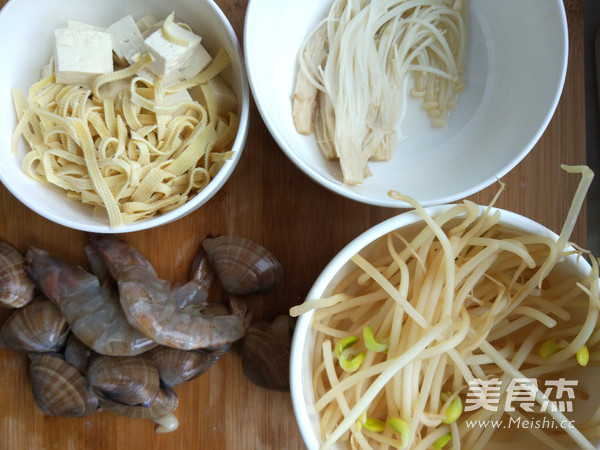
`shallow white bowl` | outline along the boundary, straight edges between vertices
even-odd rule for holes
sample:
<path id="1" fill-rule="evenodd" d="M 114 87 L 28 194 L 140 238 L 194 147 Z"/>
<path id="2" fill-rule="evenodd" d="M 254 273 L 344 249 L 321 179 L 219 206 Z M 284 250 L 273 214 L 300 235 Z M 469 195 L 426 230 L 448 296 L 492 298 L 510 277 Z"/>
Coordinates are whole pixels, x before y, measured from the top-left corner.
<path id="1" fill-rule="evenodd" d="M 207 202 L 223 186 L 234 170 L 241 156 L 248 132 L 249 104 L 249 92 L 242 50 L 233 28 L 224 14 L 212 0 L 175 0 L 168 2 L 157 0 L 105 0 L 101 2 L 92 2 L 84 0 L 10 0 L 0 12 L 0 53 L 3 59 L 3 68 L 0 72 L 0 115 L 4 118 L 0 123 L 0 160 L 0 180 L 13 195 L 28 207 L 45 218 L 70 228 L 97 233 L 123 233 L 156 227 L 176 220 L 192 212 Z M 66 25 L 67 21 L 74 20 L 105 27 L 130 14 L 137 20 L 147 14 L 151 14 L 158 18 L 166 18 L 172 11 L 203 38 L 202 43 L 213 56 L 222 45 L 229 54 L 232 64 L 223 74 L 231 84 L 238 98 L 239 131 L 232 148 L 235 152 L 233 158 L 228 160 L 206 188 L 180 208 L 154 218 L 112 229 L 107 221 L 93 216 L 91 208 L 66 197 L 63 191 L 53 186 L 42 184 L 26 176 L 21 168 L 21 162 L 26 149 L 22 139 L 18 158 L 11 155 L 11 142 L 16 121 L 10 89 L 15 87 L 27 92 L 32 84 L 39 79 L 41 69 L 49 60 L 53 52 L 53 34 L 55 29 Z"/>
<path id="2" fill-rule="evenodd" d="M 312 358 L 316 335 L 311 325 L 315 311 L 310 311 L 300 316 L 296 324 L 291 348 L 290 371 L 290 387 L 294 411 L 300 432 L 307 447 L 311 450 L 320 448 L 322 441 L 320 437 L 319 416 L 314 406 L 315 400 L 312 384 L 313 369 Z M 338 283 L 356 267 L 349 259 L 358 252 L 368 259 L 369 251 L 376 246 L 377 241 L 391 231 L 401 230 L 404 237 L 409 240 L 423 227 L 422 217 L 414 210 L 407 212 L 391 218 L 375 226 L 358 236 L 345 247 L 331 260 L 318 277 L 306 297 L 306 301 L 329 296 Z M 491 212 L 500 211 L 501 217 L 499 224 L 509 228 L 550 238 L 557 241 L 558 235 L 535 221 L 509 211 L 493 208 Z M 573 254 L 558 263 L 554 271 L 561 276 L 590 274 L 591 270 L 589 263 Z M 573 419 L 580 423 L 597 409 L 600 399 L 596 396 L 588 399 L 576 398 L 573 402 Z M 597 380 L 600 375 L 600 366 L 589 366 L 576 373 L 580 382 L 579 386 L 590 392 L 597 392 Z M 448 209 L 452 205 L 439 205 L 426 208 L 427 213 L 434 216 Z M 480 206 L 480 214 L 486 207 Z M 340 446 L 334 448 L 346 448 Z"/>
<path id="3" fill-rule="evenodd" d="M 490 185 L 517 165 L 534 146 L 546 128 L 554 112 L 561 94 L 567 67 L 568 45 L 567 23 L 562 0 L 478 0 L 469 2 L 470 36 L 465 78 L 466 88 L 459 96 L 457 106 L 451 113 L 448 126 L 444 129 L 434 131 L 420 106 L 414 101 L 409 102 L 402 130 L 409 137 L 397 146 L 390 161 L 369 164 L 373 176 L 357 187 L 341 184 L 339 163 L 325 160 L 318 148 L 314 136 L 303 136 L 296 132 L 291 115 L 291 99 L 297 68 L 296 60 L 298 49 L 310 30 L 325 16 L 331 1 L 313 0 L 250 0 L 246 16 L 244 46 L 250 86 L 263 119 L 278 144 L 293 162 L 308 176 L 333 192 L 358 201 L 379 206 L 398 207 L 399 203 L 387 197 L 388 190 L 396 190 L 415 198 L 424 205 L 449 203 L 470 195 Z"/>

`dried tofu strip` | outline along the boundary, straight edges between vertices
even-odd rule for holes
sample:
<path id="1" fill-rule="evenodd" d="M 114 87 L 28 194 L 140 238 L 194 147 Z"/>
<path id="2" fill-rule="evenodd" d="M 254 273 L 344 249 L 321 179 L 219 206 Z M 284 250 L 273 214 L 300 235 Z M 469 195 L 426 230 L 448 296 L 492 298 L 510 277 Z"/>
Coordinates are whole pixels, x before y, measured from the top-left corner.
<path id="1" fill-rule="evenodd" d="M 115 227 L 120 226 L 124 224 L 123 218 L 119 207 L 100 171 L 96 157 L 94 144 L 90 135 L 89 128 L 79 121 L 74 121 L 73 125 L 76 131 L 80 146 L 83 152 L 88 172 L 94 186 L 95 191 L 98 192 L 107 211 L 111 225 Z"/>
<path id="2" fill-rule="evenodd" d="M 98 99 L 102 98 L 99 91 L 100 87 L 106 83 L 131 77 L 135 75 L 154 61 L 154 57 L 148 52 L 141 55 L 136 62 L 136 63 L 123 69 L 113 72 L 106 73 L 101 75 L 96 78 L 92 86 L 93 93 L 95 98 Z"/>
<path id="3" fill-rule="evenodd" d="M 218 115 L 215 95 L 205 88 L 205 105 L 191 99 L 171 105 L 163 105 L 166 95 L 206 82 L 221 72 L 230 63 L 227 54 L 223 49 L 205 70 L 193 78 L 164 87 L 161 79 L 149 80 L 137 74 L 153 60 L 150 54 L 142 54 L 134 65 L 96 78 L 92 90 L 58 84 L 52 74 L 34 84 L 26 96 L 20 90 L 13 90 L 13 101 L 18 120 L 12 142 L 12 153 L 18 155 L 18 142 L 23 136 L 29 149 L 23 157 L 23 170 L 34 179 L 51 183 L 65 190 L 68 197 L 92 206 L 95 215 L 106 214 L 113 227 L 149 218 L 172 210 L 182 205 L 207 185 L 233 153 L 229 150 L 239 127 L 239 117 L 231 110 L 224 119 Z M 125 80 L 124 89 L 114 96 L 102 97 L 100 87 L 115 80 Z"/>
<path id="4" fill-rule="evenodd" d="M 211 63 L 202 71 L 193 77 L 183 81 L 177 82 L 165 89 L 165 93 L 173 93 L 183 89 L 189 89 L 197 85 L 200 85 L 206 83 L 228 67 L 230 63 L 229 57 L 225 49 L 221 48 Z"/>
<path id="5" fill-rule="evenodd" d="M 165 20 L 162 27 L 162 33 L 165 39 L 177 45 L 188 47 L 189 43 L 186 39 L 178 37 L 172 34 L 168 29 L 170 25 L 174 24 L 174 12 L 172 12 Z"/>

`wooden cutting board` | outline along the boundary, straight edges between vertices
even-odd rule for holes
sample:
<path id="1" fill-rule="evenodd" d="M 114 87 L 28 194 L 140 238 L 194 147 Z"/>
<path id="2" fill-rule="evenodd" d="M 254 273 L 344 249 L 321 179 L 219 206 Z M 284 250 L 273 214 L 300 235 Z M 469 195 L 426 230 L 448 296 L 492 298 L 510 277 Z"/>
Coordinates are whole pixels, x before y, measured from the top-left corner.
<path id="1" fill-rule="evenodd" d="M 196 250 L 206 234 L 235 234 L 255 240 L 271 250 L 280 260 L 285 270 L 285 281 L 271 293 L 250 299 L 255 320 L 270 320 L 303 300 L 316 277 L 332 257 L 362 231 L 402 211 L 363 205 L 340 197 L 317 185 L 298 170 L 276 145 L 252 102 L 250 129 L 246 148 L 236 171 L 226 185 L 206 206 L 177 222 L 152 230 L 129 234 L 125 237 L 153 263 L 161 277 L 174 281 L 185 279 Z M 56 448 L 61 449 L 110 449 L 125 448 L 166 449 L 295 449 L 304 448 L 294 417 L 289 394 L 259 388 L 248 381 L 242 373 L 239 344 L 200 378 L 175 389 L 181 401 L 176 414 L 181 424 L 175 433 L 156 435 L 152 422 L 118 417 L 101 412 L 82 419 L 47 417 L 35 406 L 30 387 L 27 357 L 0 348 L 0 449 Z M 539 142 L 527 157 L 503 179 L 507 187 L 496 205 L 529 217 L 559 233 L 579 179 L 561 172 L 560 164 L 585 164 L 583 15 L 583 0 L 565 0 L 570 32 L 569 66 L 563 95 L 553 120 Z M 68 229 L 50 222 L 30 211 L 0 185 L 0 237 L 23 251 L 35 245 L 74 263 L 84 263 L 82 246 L 86 240 L 85 233 Z M 247 0 L 216 0 L 242 40 Z M 572 240 L 582 246 L 586 245 L 585 210 L 576 225 Z M 479 204 L 488 204 L 499 188 L 493 186 L 469 198 Z M 2 310 L 0 314 L 0 325 L 9 312 Z"/>

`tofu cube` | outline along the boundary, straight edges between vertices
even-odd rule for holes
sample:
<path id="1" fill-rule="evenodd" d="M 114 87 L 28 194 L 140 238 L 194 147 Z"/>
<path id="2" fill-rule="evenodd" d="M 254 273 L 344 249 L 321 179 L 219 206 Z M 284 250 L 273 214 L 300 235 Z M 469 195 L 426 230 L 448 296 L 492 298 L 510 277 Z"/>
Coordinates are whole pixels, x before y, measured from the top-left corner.
<path id="1" fill-rule="evenodd" d="M 102 31 L 106 31 L 105 29 L 100 27 L 81 22 L 77 21 L 69 20 L 67 24 L 67 28 L 69 29 L 76 30 L 83 30 Z"/>
<path id="2" fill-rule="evenodd" d="M 155 61 L 149 65 L 149 69 L 157 75 L 163 76 L 188 64 L 200 42 L 201 38 L 192 32 L 185 29 L 174 23 L 170 23 L 167 29 L 168 33 L 175 37 L 186 41 L 188 45 L 181 45 L 171 42 L 164 36 L 162 28 L 149 35 L 145 40 L 145 50 L 151 53 L 154 57 Z"/>
<path id="3" fill-rule="evenodd" d="M 111 36 L 108 32 L 94 30 L 61 28 L 55 31 L 55 62 L 56 82 L 64 84 L 76 84 L 91 89 L 94 79 L 99 75 L 113 71 L 112 44 Z"/>
<path id="4" fill-rule="evenodd" d="M 222 116 L 225 116 L 229 111 L 236 112 L 237 110 L 237 97 L 235 93 L 222 77 L 218 76 L 215 76 L 208 81 L 208 85 L 214 94 L 217 105 L 217 113 Z M 200 84 L 190 89 L 191 96 L 201 104 L 206 105 L 206 101 Z"/>
<path id="5" fill-rule="evenodd" d="M 122 61 L 125 60 L 130 64 L 134 63 L 134 56 L 141 52 L 144 48 L 144 39 L 136 23 L 130 14 L 124 17 L 107 28 L 112 38 L 112 44 L 113 50 L 118 59 Z"/>
<path id="6" fill-rule="evenodd" d="M 152 26 L 158 22 L 158 18 L 157 20 L 153 15 L 149 14 L 144 16 L 136 22 L 136 24 L 140 32 L 143 33 L 147 30 Z"/>
<path id="7" fill-rule="evenodd" d="M 185 77 L 189 79 L 201 72 L 204 69 L 212 62 L 213 59 L 200 42 L 190 60 L 187 65 L 181 68 L 180 70 Z"/>

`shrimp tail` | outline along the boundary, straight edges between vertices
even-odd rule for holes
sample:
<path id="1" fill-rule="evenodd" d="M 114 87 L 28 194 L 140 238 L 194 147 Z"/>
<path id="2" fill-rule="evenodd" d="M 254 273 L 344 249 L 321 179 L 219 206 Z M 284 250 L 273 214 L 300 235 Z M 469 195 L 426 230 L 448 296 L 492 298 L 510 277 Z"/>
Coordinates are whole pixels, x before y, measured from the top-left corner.
<path id="1" fill-rule="evenodd" d="M 246 302 L 237 295 L 231 294 L 229 297 L 229 309 L 231 314 L 239 317 L 243 320 L 246 330 L 250 325 L 252 317 L 252 312 L 248 308 Z"/>

